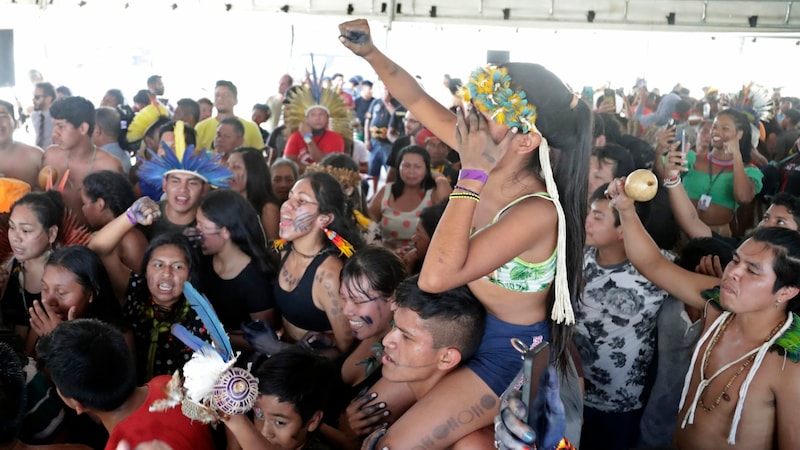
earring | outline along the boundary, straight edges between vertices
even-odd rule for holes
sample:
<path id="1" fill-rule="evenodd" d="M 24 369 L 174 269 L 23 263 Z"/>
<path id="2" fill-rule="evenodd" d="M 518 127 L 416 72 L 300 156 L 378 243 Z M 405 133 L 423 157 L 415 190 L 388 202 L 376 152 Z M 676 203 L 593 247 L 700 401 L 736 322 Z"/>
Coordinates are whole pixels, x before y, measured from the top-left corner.
<path id="1" fill-rule="evenodd" d="M 775 303 L 775 309 L 778 309 L 780 305 L 780 301 L 778 300 L 776 300 Z"/>
<path id="2" fill-rule="evenodd" d="M 339 235 L 334 231 L 323 227 L 323 230 L 330 241 L 339 249 L 341 254 L 347 257 L 352 256 L 354 252 L 354 248 L 352 244 L 347 241 L 346 239 Z"/>

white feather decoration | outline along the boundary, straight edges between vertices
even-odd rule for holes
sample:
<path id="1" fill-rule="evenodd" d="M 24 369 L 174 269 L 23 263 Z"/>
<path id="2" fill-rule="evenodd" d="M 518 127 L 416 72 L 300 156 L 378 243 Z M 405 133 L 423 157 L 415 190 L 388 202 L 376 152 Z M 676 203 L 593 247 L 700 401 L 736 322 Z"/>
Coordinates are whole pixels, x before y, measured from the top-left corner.
<path id="1" fill-rule="evenodd" d="M 201 348 L 193 354 L 191 360 L 186 363 L 183 368 L 184 378 L 184 386 L 188 398 L 197 403 L 204 404 L 211 400 L 216 382 L 225 371 L 232 366 L 236 359 L 233 358 L 227 362 L 223 361 L 221 355 L 215 350 L 209 346 Z"/>

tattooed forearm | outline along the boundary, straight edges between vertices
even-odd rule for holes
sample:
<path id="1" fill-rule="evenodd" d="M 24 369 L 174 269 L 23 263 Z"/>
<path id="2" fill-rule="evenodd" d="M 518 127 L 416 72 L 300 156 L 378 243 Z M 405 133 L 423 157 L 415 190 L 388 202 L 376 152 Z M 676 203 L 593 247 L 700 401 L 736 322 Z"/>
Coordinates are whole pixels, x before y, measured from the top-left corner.
<path id="1" fill-rule="evenodd" d="M 430 435 L 423 437 L 421 441 L 413 447 L 413 450 L 425 450 L 442 447 L 436 444 L 442 441 L 452 441 L 447 438 L 450 433 L 463 428 L 469 428 L 468 433 L 458 433 L 464 435 L 476 430 L 474 423 L 488 416 L 491 418 L 496 414 L 498 405 L 498 398 L 488 394 L 483 396 L 480 400 L 471 406 L 451 416 L 434 428 Z"/>

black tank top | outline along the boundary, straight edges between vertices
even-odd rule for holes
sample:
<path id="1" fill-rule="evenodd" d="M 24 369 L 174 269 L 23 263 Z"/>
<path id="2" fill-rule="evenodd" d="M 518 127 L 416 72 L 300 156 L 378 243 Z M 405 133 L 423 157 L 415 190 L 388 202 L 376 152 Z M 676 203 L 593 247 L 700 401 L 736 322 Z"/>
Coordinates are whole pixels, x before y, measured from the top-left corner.
<path id="1" fill-rule="evenodd" d="M 275 302 L 283 317 L 291 324 L 302 329 L 319 332 L 330 331 L 332 327 L 325 313 L 314 305 L 312 295 L 313 280 L 318 267 L 331 255 L 327 252 L 323 252 L 315 257 L 306 269 L 300 281 L 292 291 L 285 291 L 280 285 L 279 279 L 275 283 L 274 294 Z M 286 261 L 290 250 L 283 256 L 279 269 L 279 273 Z"/>

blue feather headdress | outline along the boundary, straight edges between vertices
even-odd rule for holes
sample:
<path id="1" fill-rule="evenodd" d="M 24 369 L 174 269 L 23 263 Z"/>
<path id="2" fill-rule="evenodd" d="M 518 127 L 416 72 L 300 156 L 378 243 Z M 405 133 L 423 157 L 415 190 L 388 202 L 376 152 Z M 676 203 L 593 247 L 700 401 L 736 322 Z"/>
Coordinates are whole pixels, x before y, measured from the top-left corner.
<path id="1" fill-rule="evenodd" d="M 162 142 L 163 156 L 159 155 L 151 150 L 148 150 L 151 159 L 143 161 L 138 173 L 140 179 L 153 186 L 161 186 L 163 177 L 171 173 L 185 173 L 195 176 L 216 187 L 227 187 L 229 180 L 233 175 L 228 169 L 217 162 L 222 158 L 221 154 L 211 156 L 204 151 L 194 152 L 194 145 L 185 146 L 182 121 L 177 121 L 175 128 L 175 152 L 171 150 L 166 143 Z"/>

